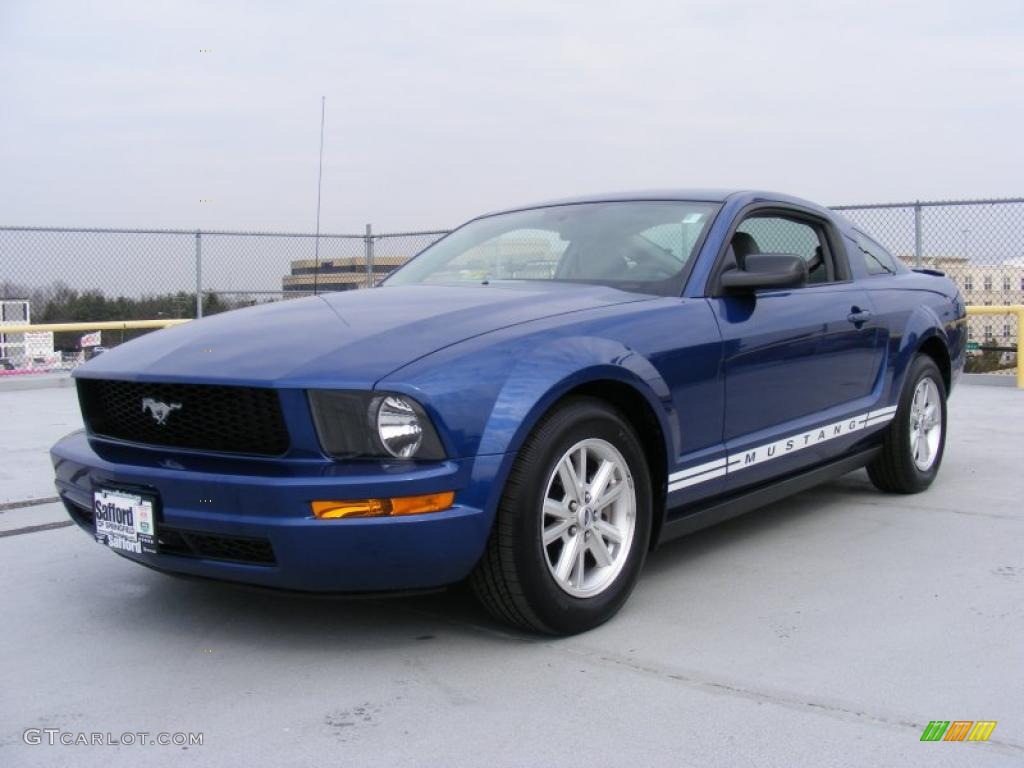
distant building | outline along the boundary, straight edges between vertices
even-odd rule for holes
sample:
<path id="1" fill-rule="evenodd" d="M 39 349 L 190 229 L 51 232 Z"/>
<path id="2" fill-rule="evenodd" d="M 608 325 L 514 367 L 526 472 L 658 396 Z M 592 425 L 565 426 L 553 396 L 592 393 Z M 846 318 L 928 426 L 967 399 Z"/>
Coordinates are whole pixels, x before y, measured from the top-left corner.
<path id="1" fill-rule="evenodd" d="M 566 246 L 565 242 L 556 239 L 534 236 L 523 236 L 518 238 L 505 237 L 486 242 L 469 249 L 447 264 L 447 270 L 454 280 L 464 280 L 469 276 L 483 278 L 488 276 L 509 279 L 550 279 Z M 306 259 L 291 261 L 290 274 L 282 278 L 282 289 L 287 294 L 312 292 L 315 284 L 318 291 L 342 291 L 367 287 L 367 271 L 365 257 L 321 259 L 318 270 L 315 259 Z M 412 257 L 411 256 L 374 256 L 372 283 L 377 284 Z"/>
<path id="2" fill-rule="evenodd" d="M 31 324 L 31 307 L 28 299 L 0 299 L 0 359 L 5 361 L 3 368 L 27 369 L 39 365 L 52 365 L 59 361 L 60 357 L 54 350 L 54 337 L 51 331 L 41 331 L 22 333 L 3 333 L 4 326 Z"/>
<path id="3" fill-rule="evenodd" d="M 367 287 L 367 270 L 365 258 L 360 257 L 321 259 L 318 270 L 315 259 L 306 259 L 291 261 L 290 274 L 282 278 L 282 289 L 285 293 L 312 292 L 315 284 L 316 289 L 322 291 L 341 291 Z M 407 261 L 409 257 L 381 256 L 374 259 L 372 274 L 373 284 L 377 284 L 398 267 Z"/>
<path id="4" fill-rule="evenodd" d="M 30 303 L 28 299 L 11 299 L 0 299 L 0 358 L 17 367 L 23 367 L 29 358 L 28 344 L 24 333 L 15 334 L 3 333 L 3 326 L 27 324 L 31 322 L 30 311 Z"/>
<path id="5" fill-rule="evenodd" d="M 922 260 L 922 266 L 943 271 L 957 284 L 967 305 L 986 306 L 1024 304 L 1024 258 L 1009 259 L 997 264 L 978 264 L 963 256 L 924 256 Z M 1016 319 L 1011 316 L 984 315 L 970 317 L 968 325 L 969 340 L 975 342 L 990 342 L 1003 346 L 1012 346 L 1016 344 L 1017 336 Z"/>

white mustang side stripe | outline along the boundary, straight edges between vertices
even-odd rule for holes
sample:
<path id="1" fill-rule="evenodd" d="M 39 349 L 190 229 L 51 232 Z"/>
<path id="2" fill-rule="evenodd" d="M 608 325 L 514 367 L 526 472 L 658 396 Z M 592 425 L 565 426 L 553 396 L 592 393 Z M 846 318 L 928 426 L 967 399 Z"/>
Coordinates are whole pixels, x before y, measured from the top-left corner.
<path id="1" fill-rule="evenodd" d="M 726 457 L 717 460 L 694 466 L 670 476 L 670 490 L 676 490 L 703 482 L 726 474 Z"/>
<path id="2" fill-rule="evenodd" d="M 895 417 L 897 406 L 892 406 L 861 414 L 773 442 L 730 454 L 725 457 L 681 470 L 670 475 L 668 491 L 675 491 L 759 464 L 840 437 L 889 422 Z"/>

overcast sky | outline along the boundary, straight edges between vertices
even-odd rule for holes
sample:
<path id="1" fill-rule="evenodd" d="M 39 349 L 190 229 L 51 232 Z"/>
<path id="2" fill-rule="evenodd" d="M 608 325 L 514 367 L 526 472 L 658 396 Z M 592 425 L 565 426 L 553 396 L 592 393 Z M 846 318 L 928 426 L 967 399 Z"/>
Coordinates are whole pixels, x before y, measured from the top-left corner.
<path id="1" fill-rule="evenodd" d="M 483 210 L 577 193 L 673 186 L 755 187 L 781 190 L 827 203 L 1024 195 L 1024 4 L 1019 0 L 820 0 L 814 1 L 690 0 L 554 0 L 395 2 L 52 2 L 0 0 L 0 223 L 311 231 L 314 226 L 321 94 L 327 98 L 322 230 L 359 231 L 369 221 L 379 230 L 449 227 Z"/>

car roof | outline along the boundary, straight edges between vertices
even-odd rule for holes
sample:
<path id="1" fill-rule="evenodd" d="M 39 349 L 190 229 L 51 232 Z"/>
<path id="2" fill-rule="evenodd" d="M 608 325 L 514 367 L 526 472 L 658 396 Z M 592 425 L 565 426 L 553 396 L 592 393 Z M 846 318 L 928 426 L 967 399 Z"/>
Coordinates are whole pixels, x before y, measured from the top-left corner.
<path id="1" fill-rule="evenodd" d="M 719 203 L 735 200 L 742 205 L 755 202 L 771 201 L 795 204 L 823 212 L 833 213 L 815 203 L 790 195 L 768 191 L 747 189 L 689 188 L 673 188 L 601 193 L 542 201 L 489 212 L 485 216 L 551 206 L 605 202 L 650 201 L 693 201 Z"/>

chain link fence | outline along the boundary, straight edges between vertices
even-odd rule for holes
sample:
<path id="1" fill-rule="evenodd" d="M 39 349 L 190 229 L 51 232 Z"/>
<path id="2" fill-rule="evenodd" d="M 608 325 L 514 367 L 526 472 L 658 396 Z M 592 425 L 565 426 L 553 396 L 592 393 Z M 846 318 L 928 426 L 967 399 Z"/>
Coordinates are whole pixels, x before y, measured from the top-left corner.
<path id="1" fill-rule="evenodd" d="M 102 333 L 2 334 L 2 326 L 24 323 L 55 323 L 192 318 L 256 304 L 331 291 L 353 290 L 377 284 L 396 268 L 448 232 L 374 233 L 369 225 L 363 234 L 298 233 L 36 227 L 4 226 L 0 228 L 0 374 L 7 370 L 50 369 L 80 362 L 100 348 L 124 341 L 147 331 L 123 331 Z"/>
<path id="2" fill-rule="evenodd" d="M 362 234 L 344 234 L 77 228 L 1 226 L 0 231 L 0 326 L 30 319 L 34 323 L 78 322 L 197 317 L 243 306 L 330 291 L 354 290 L 379 283 L 390 272 L 446 234 L 447 230 L 376 234 L 369 225 Z M 836 206 L 837 210 L 911 266 L 940 269 L 957 281 L 969 305 L 1024 304 L 1024 198 Z M 1013 318 L 973 317 L 970 322 L 973 369 L 995 370 L 1008 367 L 1017 332 Z M 88 354 L 80 334 L 55 334 L 49 354 L 46 339 L 0 334 L 0 365 L 24 365 L 42 357 L 50 364 L 55 357 L 81 359 Z M 133 332 L 102 335 L 102 344 L 112 344 L 133 336 Z"/>
<path id="3" fill-rule="evenodd" d="M 967 200 L 840 206 L 834 208 L 912 267 L 936 269 L 945 273 L 957 283 L 968 306 L 1024 305 L 1024 198 Z M 1012 373 L 1016 366 L 1016 344 L 1019 331 L 1014 316 L 971 316 L 968 321 L 968 372 Z"/>
<path id="4" fill-rule="evenodd" d="M 107 319 L 96 317 L 42 317 L 51 298 L 71 292 L 115 303 L 119 297 L 140 304 L 157 297 L 191 295 L 192 310 L 181 301 L 174 302 L 173 315 L 186 318 L 205 313 L 207 303 L 213 303 L 212 310 L 322 291 L 350 290 L 374 284 L 448 231 L 389 233 L 341 234 L 121 229 L 97 229 L 0 226 L 0 299 L 30 298 L 35 321 L 43 322 Z"/>

